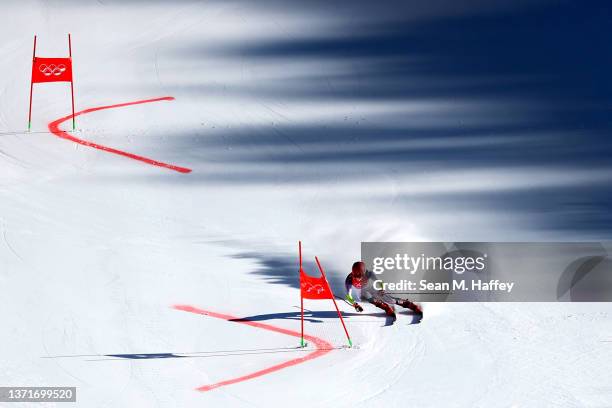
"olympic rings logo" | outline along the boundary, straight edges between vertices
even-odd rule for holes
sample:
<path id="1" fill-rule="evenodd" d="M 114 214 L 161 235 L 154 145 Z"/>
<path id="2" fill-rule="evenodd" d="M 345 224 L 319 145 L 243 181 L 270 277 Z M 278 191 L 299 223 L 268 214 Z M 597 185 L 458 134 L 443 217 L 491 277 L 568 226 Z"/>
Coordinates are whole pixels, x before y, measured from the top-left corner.
<path id="1" fill-rule="evenodd" d="M 318 295 L 319 295 L 324 292 L 325 292 L 325 288 L 320 284 L 317 284 L 313 285 L 309 283 L 306 282 L 301 285 L 303 289 L 306 293 L 310 293 L 314 292 Z"/>
<path id="2" fill-rule="evenodd" d="M 59 76 L 63 74 L 66 70 L 66 66 L 63 64 L 56 65 L 54 64 L 42 64 L 39 66 L 39 70 L 43 75 L 48 77 L 53 76 Z"/>

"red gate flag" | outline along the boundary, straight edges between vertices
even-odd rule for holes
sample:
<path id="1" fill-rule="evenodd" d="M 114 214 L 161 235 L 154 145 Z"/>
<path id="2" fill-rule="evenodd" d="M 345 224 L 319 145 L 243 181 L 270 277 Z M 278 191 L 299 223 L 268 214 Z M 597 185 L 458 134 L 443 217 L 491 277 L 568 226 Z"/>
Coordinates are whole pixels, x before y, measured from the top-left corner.
<path id="1" fill-rule="evenodd" d="M 32 83 L 53 82 L 72 82 L 72 62 L 70 58 L 50 58 L 34 57 L 32 72 Z"/>
<path id="2" fill-rule="evenodd" d="M 37 35 L 34 36 L 34 40 L 31 82 L 28 121 L 28 130 L 31 130 L 32 105 L 33 87 L 34 83 L 59 82 L 70 82 L 72 107 L 72 119 L 73 131 L 75 127 L 74 88 L 72 70 L 71 36 L 72 35 L 68 34 L 68 46 L 69 56 L 61 58 L 50 58 L 36 57 L 36 51 Z"/>
<path id="3" fill-rule="evenodd" d="M 304 271 L 302 265 L 302 254 L 301 241 L 299 241 L 299 263 L 301 310 L 301 347 L 305 347 L 304 336 L 304 299 L 331 299 L 334 305 L 348 341 L 349 347 L 352 347 L 352 342 L 343 319 L 336 302 L 334 296 L 323 269 L 317 257 L 315 259 L 320 272 L 321 276 L 317 278 L 307 275 Z"/>
<path id="4" fill-rule="evenodd" d="M 332 299 L 333 295 L 326 281 L 323 276 L 316 278 L 308 275 L 304 272 L 303 268 L 300 268 L 300 282 L 302 297 L 306 299 Z"/>

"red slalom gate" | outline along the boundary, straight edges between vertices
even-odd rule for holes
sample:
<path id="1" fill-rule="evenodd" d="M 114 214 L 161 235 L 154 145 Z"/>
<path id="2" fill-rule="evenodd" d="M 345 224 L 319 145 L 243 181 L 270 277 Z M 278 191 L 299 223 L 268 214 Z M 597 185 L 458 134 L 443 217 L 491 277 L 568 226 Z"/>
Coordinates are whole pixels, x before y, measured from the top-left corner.
<path id="1" fill-rule="evenodd" d="M 161 101 L 171 101 L 175 99 L 169 96 L 155 98 L 128 102 L 110 105 L 89 108 L 61 118 L 49 123 L 48 127 L 50 132 L 56 136 L 79 144 L 125 157 L 152 165 L 183 173 L 191 173 L 191 169 L 170 164 L 154 160 L 146 157 L 123 151 L 78 138 L 59 128 L 62 123 L 76 116 L 82 115 L 102 110 L 117 108 Z"/>
<path id="2" fill-rule="evenodd" d="M 321 357 L 335 349 L 333 345 L 322 339 L 311 335 L 305 335 L 304 338 L 314 344 L 316 349 L 303 357 L 293 359 L 241 376 L 229 379 L 212 384 L 204 385 L 196 389 L 199 391 L 209 391 L 221 387 L 253 379 L 259 377 Z M 269 324 L 238 318 L 230 315 L 218 313 L 201 309 L 187 305 L 174 305 L 174 309 L 202 315 L 242 324 L 291 336 L 301 338 L 302 334 L 299 332 L 278 327 Z"/>
<path id="3" fill-rule="evenodd" d="M 300 240 L 298 246 L 299 250 L 299 268 L 300 290 L 301 325 L 301 346 L 305 347 L 304 322 L 304 299 L 312 299 L 319 300 L 328 299 L 332 300 L 347 339 L 349 347 L 353 347 L 352 342 L 341 313 L 337 305 L 333 292 L 318 258 L 315 255 L 315 260 L 321 274 L 320 278 L 307 275 L 303 269 L 302 256 L 302 246 Z"/>
<path id="4" fill-rule="evenodd" d="M 29 104 L 28 123 L 28 132 L 31 128 L 32 109 L 33 87 L 34 83 L 65 82 L 70 82 L 72 115 L 72 123 L 73 131 L 75 128 L 75 118 L 74 87 L 72 65 L 72 57 L 71 34 L 68 34 L 68 47 L 69 57 L 36 57 L 37 35 L 34 36 L 31 81 Z"/>

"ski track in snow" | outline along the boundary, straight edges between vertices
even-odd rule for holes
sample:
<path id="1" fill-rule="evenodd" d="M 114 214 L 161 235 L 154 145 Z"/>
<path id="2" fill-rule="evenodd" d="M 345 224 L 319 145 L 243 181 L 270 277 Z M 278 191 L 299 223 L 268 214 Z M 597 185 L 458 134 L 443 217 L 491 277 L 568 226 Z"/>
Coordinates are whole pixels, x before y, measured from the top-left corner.
<path id="1" fill-rule="evenodd" d="M 7 247 L 14 256 L 18 259 L 23 262 L 24 261 L 23 259 L 18 253 L 11 245 L 8 240 L 6 232 L 6 229 L 2 228 L 2 233 L 3 239 Z"/>

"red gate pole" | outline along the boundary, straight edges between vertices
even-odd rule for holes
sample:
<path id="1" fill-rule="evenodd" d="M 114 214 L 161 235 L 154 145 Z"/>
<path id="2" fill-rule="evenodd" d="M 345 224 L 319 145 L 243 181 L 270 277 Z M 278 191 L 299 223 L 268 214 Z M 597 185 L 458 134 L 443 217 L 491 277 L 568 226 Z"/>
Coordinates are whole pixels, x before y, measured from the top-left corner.
<path id="1" fill-rule="evenodd" d="M 71 42 L 71 35 L 69 32 L 68 36 L 69 54 L 69 56 L 71 64 L 71 69 L 72 73 L 71 80 L 71 89 L 72 111 L 72 120 L 73 130 L 75 130 L 75 116 L 74 93 L 73 84 L 74 72 L 72 68 L 72 63 Z"/>
<path id="2" fill-rule="evenodd" d="M 339 317 L 348 340 L 349 347 L 352 347 L 352 341 L 350 337 L 343 319 L 336 302 L 332 291 L 323 269 L 318 259 L 315 255 L 315 259 L 319 269 L 321 273 L 324 278 L 329 290 L 332 295 L 332 297 L 331 298 L 337 311 Z"/>
<path id="3" fill-rule="evenodd" d="M 31 77 L 30 97 L 29 104 L 28 125 L 28 131 L 32 130 L 31 129 L 31 122 L 32 106 L 33 86 L 33 78 Z M 35 57 L 37 36 L 35 34 L 34 38 L 33 55 L 32 65 L 34 68 Z"/>
<path id="4" fill-rule="evenodd" d="M 301 348 L 305 347 L 304 336 L 304 320 L 303 297 L 301 284 L 302 270 L 302 256 L 301 241 L 299 241 L 299 265 L 300 271 L 299 269 L 300 279 L 300 290 L 301 312 Z"/>

